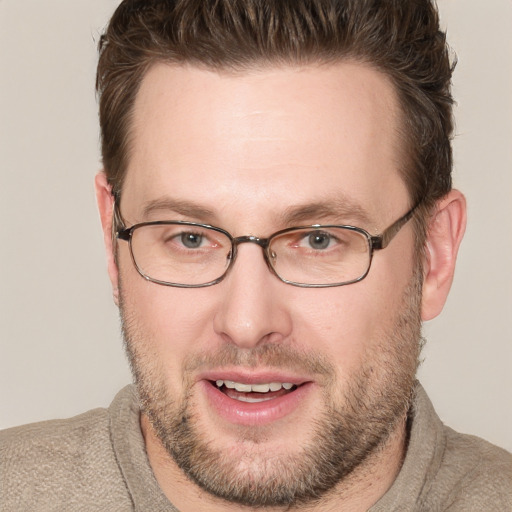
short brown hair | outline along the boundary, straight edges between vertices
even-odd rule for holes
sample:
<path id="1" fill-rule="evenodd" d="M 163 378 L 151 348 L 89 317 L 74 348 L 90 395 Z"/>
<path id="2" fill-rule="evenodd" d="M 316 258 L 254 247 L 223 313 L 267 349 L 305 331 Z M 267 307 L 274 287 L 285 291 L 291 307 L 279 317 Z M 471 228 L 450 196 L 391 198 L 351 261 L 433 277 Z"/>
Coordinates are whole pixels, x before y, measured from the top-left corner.
<path id="1" fill-rule="evenodd" d="M 116 10 L 99 44 L 100 54 L 96 84 L 100 102 L 100 120 L 103 164 L 114 194 L 120 194 L 130 148 L 130 121 L 137 92 L 148 68 L 156 62 L 188 63 L 212 69 L 242 70 L 262 64 L 293 65 L 349 59 L 367 63 L 388 76 L 392 81 L 398 94 L 402 113 L 401 135 L 407 160 L 400 171 L 409 191 L 412 204 L 421 201 L 425 212 L 451 189 L 452 154 L 450 141 L 453 128 L 450 84 L 453 67 L 444 34 L 440 29 L 436 6 L 432 0 L 124 0 Z"/>

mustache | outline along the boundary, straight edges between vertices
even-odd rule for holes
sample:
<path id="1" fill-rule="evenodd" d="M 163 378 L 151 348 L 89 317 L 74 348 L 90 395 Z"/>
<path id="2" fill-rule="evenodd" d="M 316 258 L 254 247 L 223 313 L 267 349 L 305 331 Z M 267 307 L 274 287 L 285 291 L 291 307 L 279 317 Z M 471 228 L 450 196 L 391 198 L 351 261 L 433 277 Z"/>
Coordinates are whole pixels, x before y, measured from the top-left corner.
<path id="1" fill-rule="evenodd" d="M 285 369 L 310 375 L 321 376 L 325 379 L 334 380 L 336 371 L 334 365 L 324 356 L 315 352 L 308 352 L 281 344 L 264 344 L 248 349 L 241 349 L 233 344 L 226 344 L 211 352 L 191 355 L 184 360 L 184 368 L 186 372 L 193 372 L 215 369 L 226 366 L 253 368 L 263 367 L 271 369 Z"/>

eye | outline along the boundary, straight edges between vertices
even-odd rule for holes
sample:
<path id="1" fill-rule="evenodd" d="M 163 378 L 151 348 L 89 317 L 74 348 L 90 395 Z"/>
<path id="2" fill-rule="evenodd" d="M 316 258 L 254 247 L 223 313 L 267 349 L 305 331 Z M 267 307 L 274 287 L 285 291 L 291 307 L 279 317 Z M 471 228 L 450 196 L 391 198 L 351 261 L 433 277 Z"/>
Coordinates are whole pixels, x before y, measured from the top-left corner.
<path id="1" fill-rule="evenodd" d="M 309 251 L 310 254 L 331 253 L 348 250 L 353 242 L 353 233 L 339 228 L 329 228 L 327 229 L 305 230 L 290 234 L 291 238 L 289 247 L 299 249 L 303 251 Z"/>
<path id="2" fill-rule="evenodd" d="M 333 237 L 329 234 L 325 232 L 320 231 L 316 231 L 307 235 L 307 242 L 312 249 L 318 250 L 322 250 L 327 249 L 330 245 Z"/>
<path id="3" fill-rule="evenodd" d="M 184 232 L 180 234 L 181 243 L 186 247 L 192 249 L 201 247 L 203 240 L 203 235 L 196 233 L 188 232 Z"/>

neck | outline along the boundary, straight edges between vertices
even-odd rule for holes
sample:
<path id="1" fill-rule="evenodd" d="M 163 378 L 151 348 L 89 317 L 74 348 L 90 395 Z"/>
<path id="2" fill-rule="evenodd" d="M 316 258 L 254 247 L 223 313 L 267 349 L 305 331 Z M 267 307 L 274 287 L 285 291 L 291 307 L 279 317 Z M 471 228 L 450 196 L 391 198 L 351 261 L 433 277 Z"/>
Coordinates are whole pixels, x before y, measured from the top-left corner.
<path id="1" fill-rule="evenodd" d="M 406 420 L 400 421 L 385 443 L 380 447 L 349 475 L 345 478 L 329 493 L 320 500 L 313 503 L 287 507 L 268 507 L 255 509 L 224 501 L 202 490 L 184 474 L 169 455 L 158 439 L 146 416 L 141 415 L 141 425 L 149 461 L 160 488 L 172 504 L 182 512 L 193 512 L 199 510 L 207 510 L 211 512 L 253 512 L 257 510 L 268 512 L 320 512 L 340 511 L 353 512 L 366 511 L 380 499 L 389 489 L 399 473 L 405 454 L 407 441 Z"/>

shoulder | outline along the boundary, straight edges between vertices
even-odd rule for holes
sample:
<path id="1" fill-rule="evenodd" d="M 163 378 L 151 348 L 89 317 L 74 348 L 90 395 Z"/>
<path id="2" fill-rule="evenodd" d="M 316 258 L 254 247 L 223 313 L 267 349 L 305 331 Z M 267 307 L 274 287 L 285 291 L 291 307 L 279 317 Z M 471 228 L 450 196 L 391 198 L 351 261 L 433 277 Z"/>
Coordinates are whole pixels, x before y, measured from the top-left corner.
<path id="1" fill-rule="evenodd" d="M 431 451 L 420 497 L 421 510 L 440 510 L 448 512 L 471 512 L 512 510 L 512 454 L 476 436 L 459 433 L 444 425 L 439 418 L 423 389 L 418 391 L 416 404 L 419 422 L 415 450 L 415 459 L 421 460 L 422 455 L 417 452 Z"/>
<path id="2" fill-rule="evenodd" d="M 436 413 L 430 400 L 422 387 L 418 384 L 416 390 L 413 406 L 410 412 L 409 441 L 404 461 L 400 473 L 389 491 L 371 510 L 377 512 L 397 511 L 438 512 L 487 512 L 512 510 L 512 454 L 478 437 L 459 433 L 444 425 Z"/>
<path id="3" fill-rule="evenodd" d="M 447 506 L 446 510 L 455 511 L 477 511 L 512 510 L 512 454 L 503 449 L 475 436 L 457 433 L 449 427 L 445 427 L 446 437 L 446 444 L 438 474 L 434 482 L 437 487 L 447 486 L 446 492 L 448 496 L 446 500 Z"/>
<path id="4" fill-rule="evenodd" d="M 27 455 L 27 449 L 46 452 L 52 447 L 52 454 L 57 458 L 65 452 L 69 453 L 81 449 L 82 441 L 92 438 L 101 438 L 108 429 L 108 413 L 106 409 L 95 409 L 72 418 L 46 421 L 15 427 L 0 431 L 0 451 L 2 463 L 12 460 L 12 456 L 22 456 Z"/>
<path id="5" fill-rule="evenodd" d="M 100 510 L 95 506 L 90 505 L 96 501 L 106 504 L 102 497 L 113 503 L 126 501 L 127 493 L 116 459 L 110 438 L 110 415 L 107 409 L 96 409 L 69 419 L 47 421 L 8 429 L 0 432 L 0 492 L 2 503 L 6 505 L 8 510 L 60 510 L 65 502 L 65 509 L 80 510 Z M 90 500 L 84 509 L 84 500 Z M 105 486 L 105 482 L 109 482 L 109 487 Z"/>

